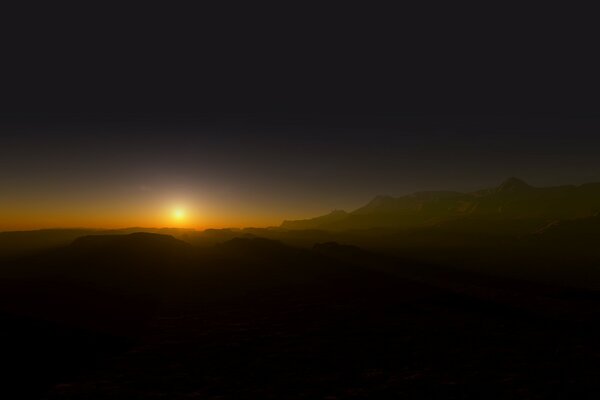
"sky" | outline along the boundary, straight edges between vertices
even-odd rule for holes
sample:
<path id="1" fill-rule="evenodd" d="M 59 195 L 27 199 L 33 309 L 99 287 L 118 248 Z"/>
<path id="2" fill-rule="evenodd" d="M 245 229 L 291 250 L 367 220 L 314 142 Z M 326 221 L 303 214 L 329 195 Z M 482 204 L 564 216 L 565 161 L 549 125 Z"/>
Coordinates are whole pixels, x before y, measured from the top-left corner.
<path id="1" fill-rule="evenodd" d="M 274 121 L 266 117 L 258 118 L 238 115 L 210 119 L 186 118 L 163 120 L 56 122 L 29 126 L 18 124 L 3 127 L 1 143 L 4 155 L 0 160 L 2 230 L 48 227 L 73 227 L 177 226 L 194 228 L 260 226 L 275 226 L 284 220 L 316 216 L 338 209 L 353 210 L 379 194 L 402 195 L 421 190 L 474 190 L 496 186 L 509 176 L 517 176 L 536 186 L 575 184 L 600 180 L 600 160 L 597 156 L 597 131 L 600 121 L 595 119 L 576 119 L 473 116 L 351 117 L 324 118 L 290 117 Z M 174 218 L 175 210 L 184 210 L 185 218 Z"/>
<path id="2" fill-rule="evenodd" d="M 595 154 L 600 144 L 600 102 L 589 25 L 563 11 L 551 17 L 545 10 L 476 10 L 480 18 L 469 18 L 459 10 L 406 9 L 404 13 L 368 8 L 270 9 L 197 9 L 51 8 L 13 11 L 5 33 L 0 100 L 0 230 L 72 227 L 180 226 L 198 228 L 278 225 L 282 220 L 311 217 L 337 209 L 354 210 L 378 194 L 401 195 L 421 190 L 473 190 L 494 186 L 511 175 L 540 186 L 600 181 L 600 162 Z M 186 216 L 174 218 L 177 209 Z"/>

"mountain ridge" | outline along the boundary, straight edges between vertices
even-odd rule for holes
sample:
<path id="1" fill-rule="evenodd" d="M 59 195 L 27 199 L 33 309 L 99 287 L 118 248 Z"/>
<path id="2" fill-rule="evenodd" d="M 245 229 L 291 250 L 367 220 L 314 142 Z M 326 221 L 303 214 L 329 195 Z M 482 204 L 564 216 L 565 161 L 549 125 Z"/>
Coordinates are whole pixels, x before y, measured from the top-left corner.
<path id="1" fill-rule="evenodd" d="M 600 183 L 588 183 L 576 186 L 572 185 L 545 187 L 535 187 L 516 177 L 509 177 L 496 187 L 472 192 L 440 191 L 432 191 L 418 192 L 398 197 L 379 195 L 363 206 L 349 212 L 337 212 L 333 218 L 333 213 L 310 219 L 283 222 L 279 228 L 290 230 L 304 229 L 343 230 L 382 228 L 410 228 L 428 226 L 465 217 L 482 217 L 499 219 L 525 219 L 529 218 L 555 220 L 578 218 L 594 215 L 600 211 Z"/>

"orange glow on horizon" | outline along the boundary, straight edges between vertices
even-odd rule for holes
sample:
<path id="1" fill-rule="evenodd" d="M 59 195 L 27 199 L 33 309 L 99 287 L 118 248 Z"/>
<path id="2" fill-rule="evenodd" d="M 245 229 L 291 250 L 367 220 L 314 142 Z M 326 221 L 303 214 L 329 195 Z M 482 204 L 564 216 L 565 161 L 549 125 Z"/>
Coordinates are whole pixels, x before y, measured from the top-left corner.
<path id="1" fill-rule="evenodd" d="M 316 214 L 321 210 L 301 213 L 291 209 L 264 209 L 247 207 L 246 203 L 240 207 L 235 204 L 211 203 L 195 199 L 189 199 L 185 202 L 173 201 L 164 198 L 152 199 L 140 199 L 80 201 L 76 198 L 65 201 L 51 201 L 54 199 L 37 199 L 7 203 L 0 211 L 0 231 L 11 231 L 62 228 L 119 229 L 136 227 L 143 228 L 176 228 L 202 230 L 211 229 L 279 226 L 283 220 L 298 217 L 307 217 Z"/>
<path id="2" fill-rule="evenodd" d="M 180 228 L 200 230 L 211 229 L 277 226 L 282 222 L 281 218 L 262 216 L 206 215 L 199 218 L 196 213 L 192 213 L 185 209 L 172 209 L 166 214 L 148 213 L 140 211 L 127 213 L 123 212 L 65 212 L 38 210 L 15 210 L 0 216 L 0 232 L 5 231 L 34 230 L 41 229 L 66 228 L 118 229 L 135 227 L 144 228 Z"/>

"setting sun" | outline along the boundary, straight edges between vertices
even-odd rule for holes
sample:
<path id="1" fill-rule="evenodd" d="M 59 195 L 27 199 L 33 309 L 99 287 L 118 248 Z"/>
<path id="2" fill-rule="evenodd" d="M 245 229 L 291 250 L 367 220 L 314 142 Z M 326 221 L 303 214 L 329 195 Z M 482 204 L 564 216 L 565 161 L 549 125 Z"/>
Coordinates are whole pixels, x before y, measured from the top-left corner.
<path id="1" fill-rule="evenodd" d="M 178 221 L 180 221 L 184 220 L 186 215 L 185 210 L 184 210 L 180 208 L 176 208 L 178 209 L 174 209 L 172 214 L 174 219 Z"/>

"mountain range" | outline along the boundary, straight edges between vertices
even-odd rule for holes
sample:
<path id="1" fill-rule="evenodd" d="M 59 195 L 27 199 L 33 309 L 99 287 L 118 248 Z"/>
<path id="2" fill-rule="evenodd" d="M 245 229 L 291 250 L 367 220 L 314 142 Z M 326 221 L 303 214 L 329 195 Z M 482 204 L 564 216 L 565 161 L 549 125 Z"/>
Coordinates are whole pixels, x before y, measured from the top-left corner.
<path id="1" fill-rule="evenodd" d="M 431 398 L 457 398 L 458 390 L 488 399 L 491 386 L 506 389 L 495 399 L 520 398 L 538 389 L 549 399 L 560 393 L 566 398 L 590 398 L 587 393 L 597 393 L 600 320 L 600 184 L 538 188 L 512 177 L 495 188 L 473 192 L 421 192 L 401 197 L 379 196 L 354 212 L 339 211 L 305 221 L 288 221 L 278 228 L 214 229 L 205 230 L 132 228 L 113 230 L 67 229 L 0 233 L 0 316 L 3 360 L 9 367 L 3 390 L 20 394 L 16 398 L 155 398 L 158 393 L 172 398 L 172 387 L 182 388 L 174 398 L 210 397 L 259 398 L 286 398 L 291 386 L 303 398 L 422 398 L 423 390 Z"/>
<path id="2" fill-rule="evenodd" d="M 465 193 L 452 191 L 434 191 L 418 192 L 400 197 L 384 196 L 377 196 L 366 205 L 350 212 L 336 210 L 326 215 L 304 220 L 285 220 L 279 228 L 290 230 L 303 230 L 312 229 L 337 231 L 357 229 L 388 228 L 411 228 L 426 227 L 449 223 L 453 221 L 472 218 L 489 221 L 514 220 L 535 220 L 545 223 L 558 220 L 564 220 L 594 216 L 600 211 L 600 183 L 590 183 L 577 186 L 573 185 L 550 187 L 534 187 L 515 177 L 511 177 L 494 188 Z"/>

